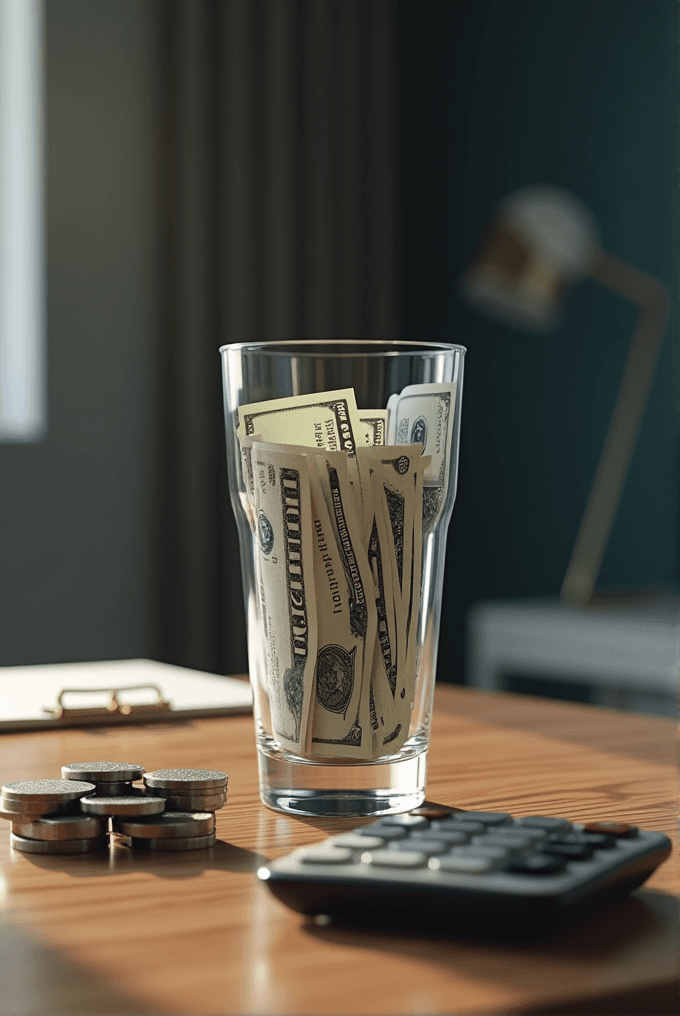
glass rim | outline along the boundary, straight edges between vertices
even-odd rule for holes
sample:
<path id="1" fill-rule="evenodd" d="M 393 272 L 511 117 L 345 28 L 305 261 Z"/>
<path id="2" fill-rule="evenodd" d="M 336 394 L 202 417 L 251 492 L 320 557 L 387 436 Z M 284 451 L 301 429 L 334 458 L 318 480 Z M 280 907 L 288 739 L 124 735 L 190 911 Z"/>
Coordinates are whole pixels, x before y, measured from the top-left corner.
<path id="1" fill-rule="evenodd" d="M 455 344 L 403 340 L 361 339 L 291 339 L 226 344 L 218 348 L 220 354 L 233 350 L 242 352 L 247 351 L 276 355 L 296 346 L 295 354 L 301 356 L 310 356 L 319 355 L 319 350 L 306 349 L 303 347 L 333 347 L 335 356 L 351 356 L 357 353 L 350 350 L 337 350 L 339 346 L 355 347 L 373 344 L 384 347 L 373 352 L 363 349 L 360 355 L 370 357 L 382 357 L 411 352 L 415 355 L 426 356 L 436 356 L 448 352 L 457 352 L 464 355 L 467 351 L 467 347 Z"/>

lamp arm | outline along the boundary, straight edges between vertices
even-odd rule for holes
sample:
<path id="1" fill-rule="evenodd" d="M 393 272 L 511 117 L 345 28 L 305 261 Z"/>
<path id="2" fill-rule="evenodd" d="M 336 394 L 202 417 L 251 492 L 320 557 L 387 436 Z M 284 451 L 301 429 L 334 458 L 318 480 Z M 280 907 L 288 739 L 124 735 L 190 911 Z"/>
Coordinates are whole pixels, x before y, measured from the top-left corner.
<path id="1" fill-rule="evenodd" d="M 602 251 L 590 270 L 591 277 L 602 286 L 617 293 L 640 307 L 609 426 L 576 540 L 561 589 L 561 599 L 572 605 L 585 606 L 592 597 L 642 421 L 667 320 L 669 304 L 668 293 L 663 284 L 620 259 Z"/>

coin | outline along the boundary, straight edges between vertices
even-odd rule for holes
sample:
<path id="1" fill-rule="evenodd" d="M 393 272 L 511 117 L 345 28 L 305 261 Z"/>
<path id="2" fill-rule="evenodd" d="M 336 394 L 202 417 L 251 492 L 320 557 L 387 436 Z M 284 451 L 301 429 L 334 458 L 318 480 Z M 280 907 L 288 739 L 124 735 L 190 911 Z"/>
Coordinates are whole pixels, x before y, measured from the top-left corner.
<path id="1" fill-rule="evenodd" d="M 86 780 L 96 783 L 111 782 L 115 783 L 128 782 L 139 779 L 145 771 L 145 767 L 135 764 L 112 762 L 84 762 L 64 765 L 61 770 L 63 779 L 72 780 Z"/>
<path id="2" fill-rule="evenodd" d="M 79 839 L 48 841 L 27 838 L 11 833 L 10 838 L 10 844 L 14 849 L 24 852 L 38 854 L 80 854 L 109 849 L 109 836 L 104 836 L 95 838 L 91 837 Z"/>
<path id="3" fill-rule="evenodd" d="M 116 816 L 137 816 L 158 814 L 164 811 L 166 802 L 163 798 L 140 794 L 121 797 L 103 797 L 91 796 L 82 798 L 80 802 L 82 810 L 88 814 Z"/>
<path id="4" fill-rule="evenodd" d="M 174 838 L 142 838 L 126 836 L 119 836 L 118 841 L 128 847 L 153 851 L 161 851 L 170 852 L 198 850 L 213 846 L 216 841 L 216 834 L 213 832 L 202 836 Z"/>
<path id="5" fill-rule="evenodd" d="M 73 814 L 80 800 L 50 803 L 46 802 L 14 801 L 0 797 L 0 818 L 16 821 L 23 817 L 27 819 L 35 818 L 45 815 L 60 815 Z"/>
<path id="6" fill-rule="evenodd" d="M 227 774 L 219 771 L 192 769 L 165 769 L 146 773 L 143 778 L 146 785 L 150 787 L 177 791 L 185 795 L 198 791 L 212 790 L 217 788 L 222 789 L 226 787 L 228 780 Z"/>
<path id="7" fill-rule="evenodd" d="M 47 802 L 52 803 L 70 801 L 92 793 L 95 788 L 93 783 L 71 780 L 59 780 L 42 779 L 9 783 L 4 785 L 0 792 L 4 799 L 16 801 Z"/>
<path id="8" fill-rule="evenodd" d="M 153 788 L 145 788 L 146 792 L 156 796 L 167 798 L 183 798 L 197 800 L 220 797 L 226 799 L 228 791 L 226 786 L 222 788 L 213 788 L 203 791 L 184 790 L 184 791 L 157 787 Z"/>
<path id="9" fill-rule="evenodd" d="M 215 818 L 213 812 L 171 812 L 167 811 L 155 818 L 139 819 L 114 818 L 113 823 L 114 831 L 132 837 L 147 839 L 152 838 L 181 838 L 201 836 L 212 833 L 215 828 Z"/>
<path id="10" fill-rule="evenodd" d="M 134 796 L 136 791 L 131 782 L 111 782 L 107 783 L 95 783 L 95 796 Z"/>
<path id="11" fill-rule="evenodd" d="M 212 812 L 222 808 L 226 804 L 227 798 L 226 794 L 219 795 L 207 795 L 175 796 L 164 798 L 167 810 L 174 811 L 188 811 L 192 812 L 201 811 L 208 811 Z"/>
<path id="12" fill-rule="evenodd" d="M 97 817 L 80 814 L 57 817 L 38 818 L 32 821 L 24 822 L 13 821 L 12 831 L 15 835 L 25 838 L 46 841 L 55 841 L 96 838 L 106 834 L 106 819 Z"/>

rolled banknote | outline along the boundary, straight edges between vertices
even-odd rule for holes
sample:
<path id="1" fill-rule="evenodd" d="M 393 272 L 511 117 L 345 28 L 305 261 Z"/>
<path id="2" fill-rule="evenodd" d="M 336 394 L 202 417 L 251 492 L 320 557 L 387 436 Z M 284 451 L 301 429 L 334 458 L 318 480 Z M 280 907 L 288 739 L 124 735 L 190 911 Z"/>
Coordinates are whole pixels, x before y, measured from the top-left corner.
<path id="1" fill-rule="evenodd" d="M 341 453 L 324 452 L 314 455 L 313 487 L 315 506 L 314 514 L 318 637 L 315 696 L 313 703 L 311 725 L 311 754 L 365 759 L 372 758 L 372 733 L 370 725 L 370 680 L 377 625 L 371 570 L 361 540 L 361 531 L 354 507 L 354 500 L 348 476 L 346 456 Z"/>
<path id="2" fill-rule="evenodd" d="M 314 576 L 312 498 L 308 466 L 305 456 L 282 452 L 254 444 L 251 456 L 257 512 L 259 575 L 265 664 L 273 733 L 283 746 L 296 753 L 306 753 L 308 749 L 309 716 L 313 696 L 317 643 L 316 593 Z"/>

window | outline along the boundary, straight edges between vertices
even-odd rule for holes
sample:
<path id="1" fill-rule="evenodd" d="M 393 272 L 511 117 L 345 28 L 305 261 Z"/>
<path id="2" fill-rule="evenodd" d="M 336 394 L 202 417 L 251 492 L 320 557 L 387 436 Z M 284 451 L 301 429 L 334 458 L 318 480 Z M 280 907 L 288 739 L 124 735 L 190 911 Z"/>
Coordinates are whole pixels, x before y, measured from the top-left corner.
<path id="1" fill-rule="evenodd" d="M 43 0 L 0 0 L 0 442 L 37 442 L 45 436 L 47 423 L 45 320 L 45 255 L 43 141 L 44 76 L 43 59 Z"/>

